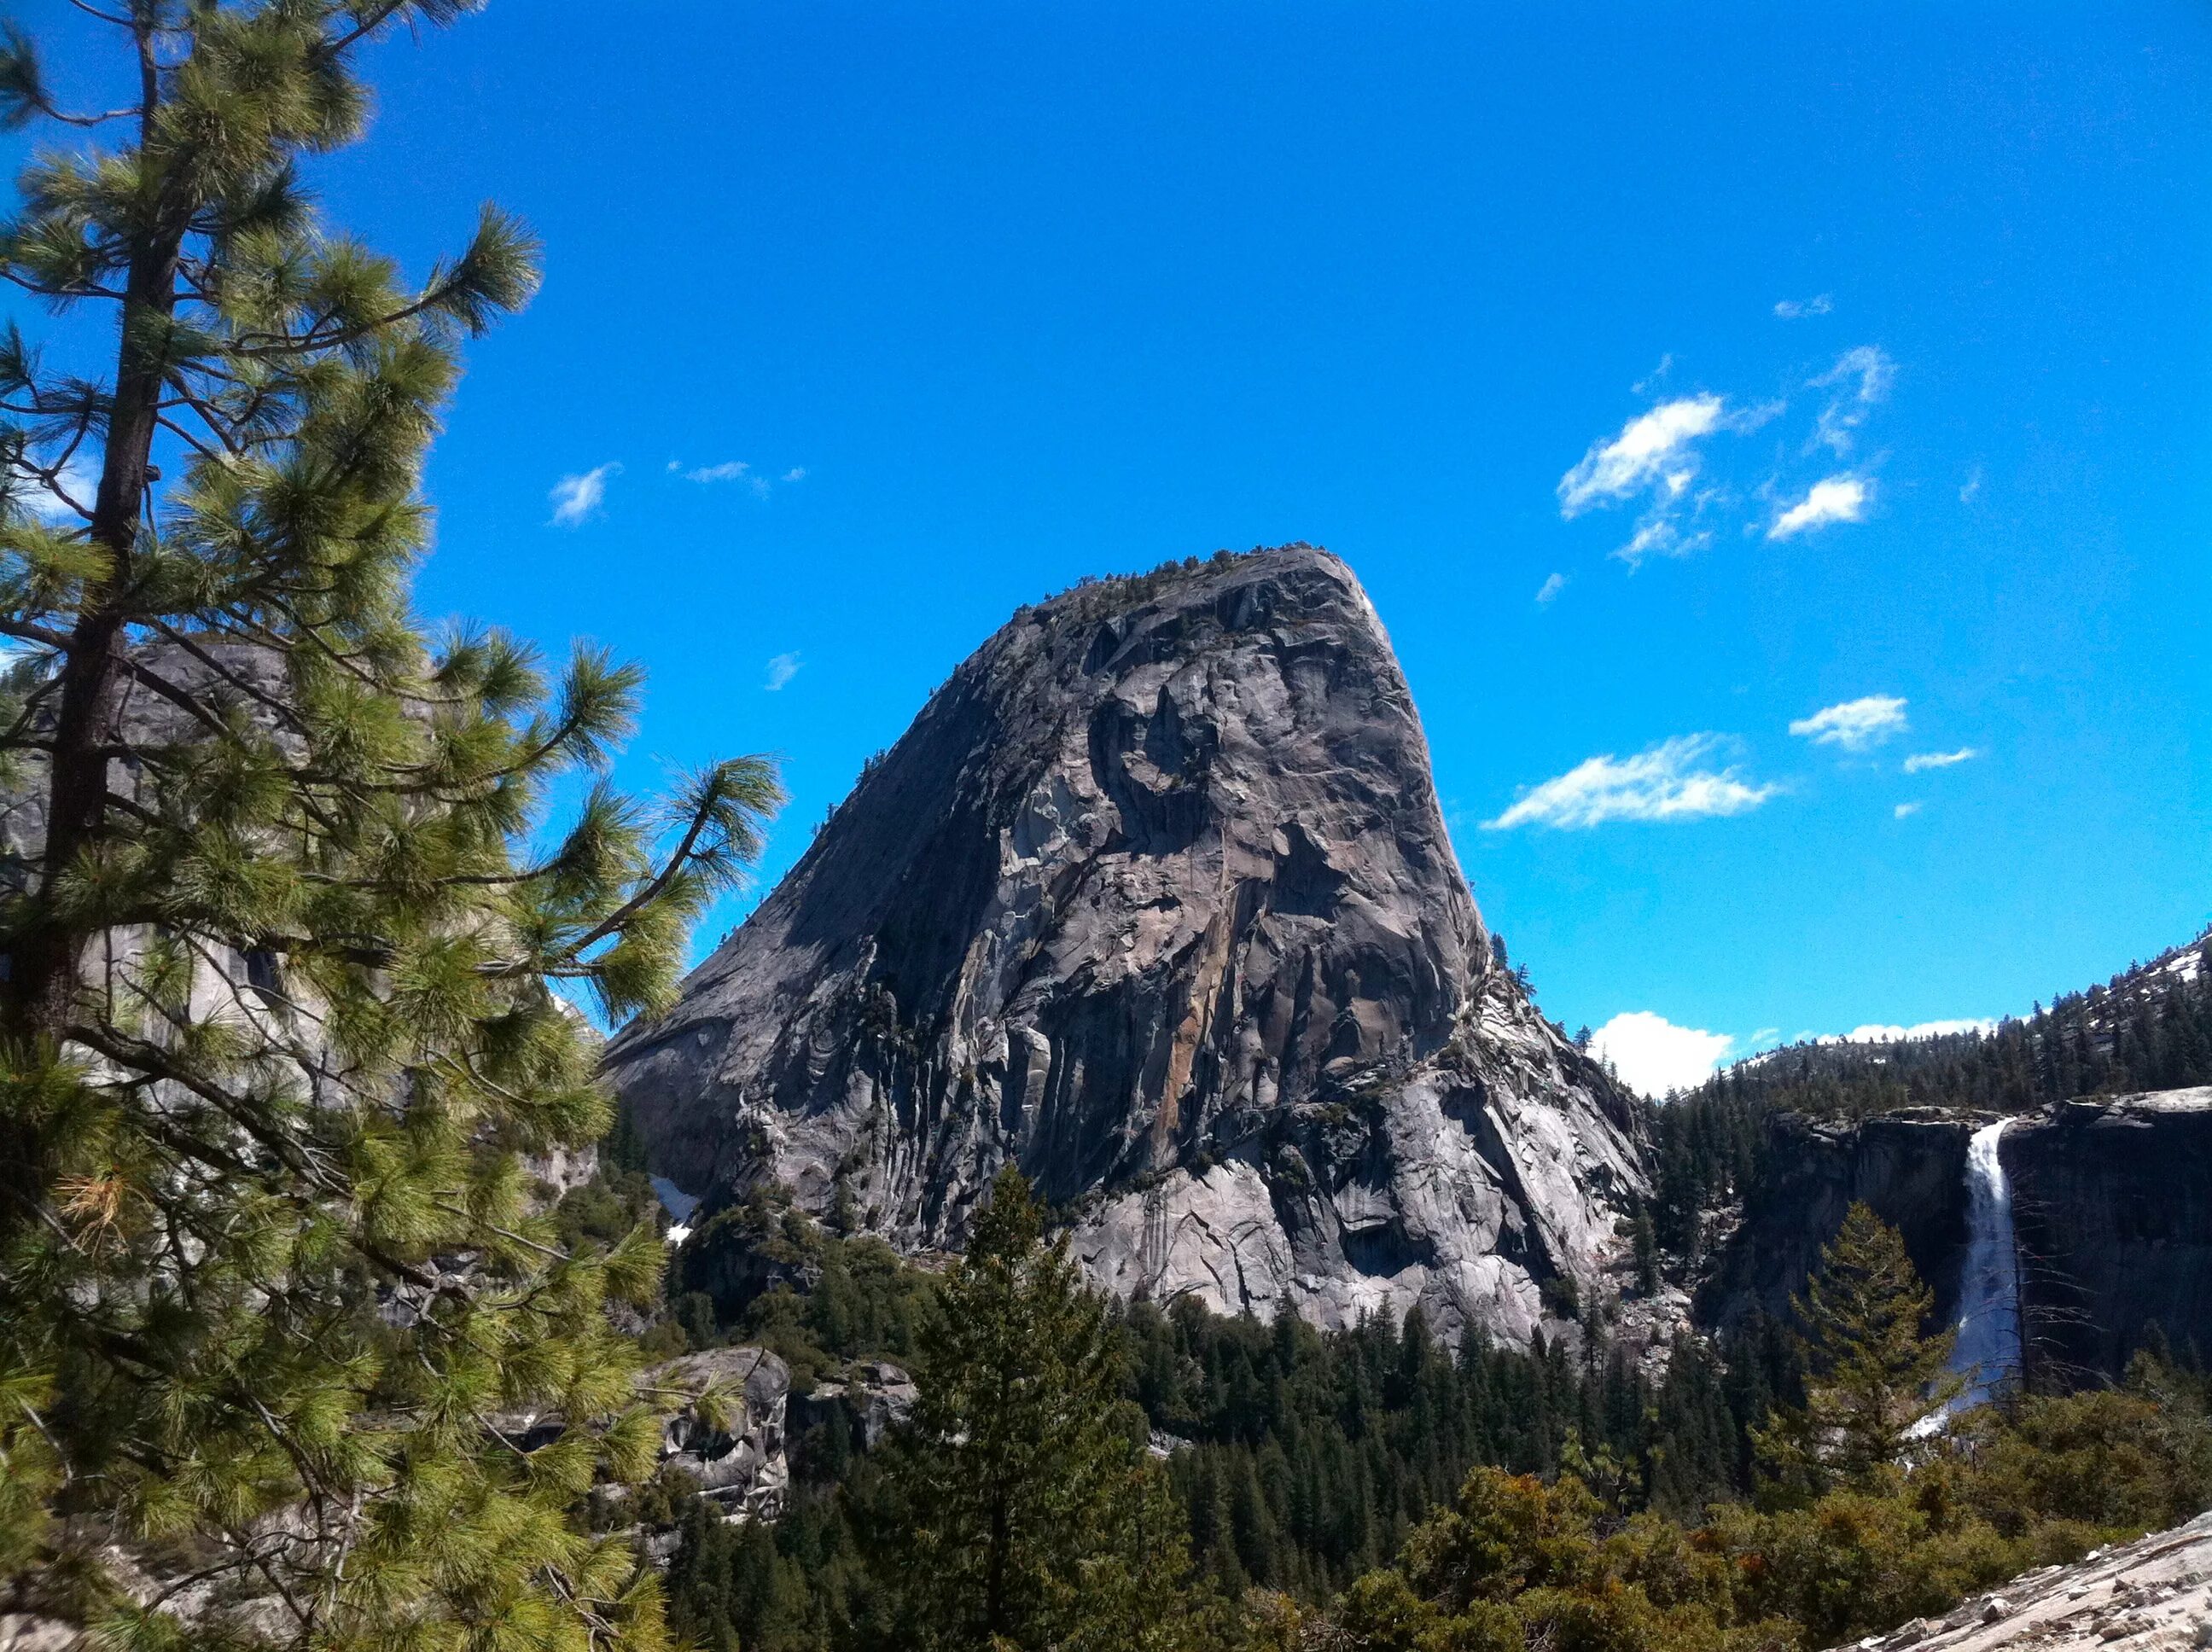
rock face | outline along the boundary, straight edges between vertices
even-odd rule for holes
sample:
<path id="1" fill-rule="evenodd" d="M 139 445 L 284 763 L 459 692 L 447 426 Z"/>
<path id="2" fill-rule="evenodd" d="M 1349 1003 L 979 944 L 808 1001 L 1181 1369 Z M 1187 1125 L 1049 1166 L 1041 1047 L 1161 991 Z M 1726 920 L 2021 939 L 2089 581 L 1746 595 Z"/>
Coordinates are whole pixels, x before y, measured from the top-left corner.
<path id="1" fill-rule="evenodd" d="M 2067 1102 L 2012 1126 L 2002 1139 L 2002 1158 L 2014 1187 L 2014 1224 L 2021 1259 L 2023 1333 L 2030 1380 L 2068 1386 L 2097 1376 L 2117 1376 L 2155 1321 L 2176 1349 L 2212 1354 L 2212 1087 Z"/>
<path id="2" fill-rule="evenodd" d="M 1938 1315 L 1947 1323 L 1955 1315 L 1969 1217 L 1966 1171 L 1968 1140 L 1981 1120 L 1927 1108 L 1873 1117 L 1856 1125 L 1814 1121 L 1795 1114 L 1777 1113 L 1768 1120 L 1764 1174 L 1745 1199 L 1741 1222 L 1723 1244 L 1699 1294 L 1698 1318 L 1730 1325 L 1757 1309 L 1778 1317 L 1788 1314 L 1792 1294 L 1800 1293 L 1852 1202 L 1863 1202 L 1902 1234 L 1915 1266 L 1934 1291 Z"/>
<path id="3" fill-rule="evenodd" d="M 665 1424 L 660 1464 L 689 1473 L 727 1519 L 775 1519 L 783 1513 L 790 1479 L 786 1441 L 791 1376 L 783 1360 L 763 1347 L 742 1346 L 711 1350 L 683 1357 L 652 1370 L 648 1380 L 665 1388 L 699 1390 L 712 1386 L 724 1392 L 723 1414 L 711 1425 L 696 1406 L 686 1406 L 672 1413 Z"/>
<path id="4" fill-rule="evenodd" d="M 1095 1278 L 1116 1291 L 1344 1323 L 1367 1309 L 1422 1307 L 1447 1335 L 1471 1324 L 1521 1338 L 1540 1320 L 1542 1280 L 1595 1276 L 1626 1194 L 1642 1191 L 1637 1106 L 1539 1015 L 1492 951 L 1445 834 L 1411 695 L 1372 606 L 1341 562 L 1303 545 L 1084 586 L 1018 616 L 955 671 L 757 913 L 694 974 L 672 1013 L 615 1040 L 607 1060 L 663 1174 L 687 1190 L 720 1197 L 775 1177 L 815 1212 L 839 1207 L 903 1248 L 957 1248 L 995 1170 L 1012 1160 L 1077 1221 L 1075 1248 Z"/>

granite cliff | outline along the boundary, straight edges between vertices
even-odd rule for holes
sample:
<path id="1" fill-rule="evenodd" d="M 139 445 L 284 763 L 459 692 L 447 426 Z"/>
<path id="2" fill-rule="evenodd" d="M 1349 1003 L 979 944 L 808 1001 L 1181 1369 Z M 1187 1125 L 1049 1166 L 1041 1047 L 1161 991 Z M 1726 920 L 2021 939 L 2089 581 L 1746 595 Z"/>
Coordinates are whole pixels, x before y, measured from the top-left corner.
<path id="1" fill-rule="evenodd" d="M 1626 1200 L 1644 1191 L 1638 1106 L 1540 1015 L 1493 951 L 1445 833 L 1411 695 L 1374 610 L 1347 568 L 1327 552 L 1297 545 L 1085 585 L 1019 614 L 959 667 L 822 829 L 810 851 L 750 919 L 693 974 L 672 1011 L 615 1040 L 606 1063 L 663 1174 L 685 1190 L 725 1200 L 767 1179 L 910 1250 L 958 1248 L 998 1167 L 1014 1161 L 1074 1223 L 1073 1246 L 1095 1280 L 1117 1291 L 1345 1324 L 1368 1309 L 1422 1307 L 1436 1328 L 1523 1337 L 1544 1318 L 1546 1281 L 1595 1282 Z"/>
<path id="2" fill-rule="evenodd" d="M 2177 1351 L 2212 1355 L 2212 1086 L 2069 1101 L 2020 1121 L 2007 1130 L 2001 1152 L 2012 1181 L 2020 1254 L 2025 1352 L 2031 1380 L 2057 1388 L 2118 1375 L 2155 1325 Z"/>
<path id="3" fill-rule="evenodd" d="M 1778 1112 L 1766 1120 L 1763 1175 L 1746 1193 L 1740 1218 L 1719 1245 L 1698 1293 L 1698 1317 L 1709 1323 L 1733 1325 L 1756 1310 L 1786 1321 L 1793 1296 L 1802 1292 L 1852 1203 L 1863 1202 L 1901 1234 L 1916 1267 L 1931 1286 L 1939 1316 L 1948 1322 L 1958 1305 L 1960 1260 L 1967 1240 L 1966 1147 L 1978 1117 L 1923 1107 L 1847 1124 Z"/>

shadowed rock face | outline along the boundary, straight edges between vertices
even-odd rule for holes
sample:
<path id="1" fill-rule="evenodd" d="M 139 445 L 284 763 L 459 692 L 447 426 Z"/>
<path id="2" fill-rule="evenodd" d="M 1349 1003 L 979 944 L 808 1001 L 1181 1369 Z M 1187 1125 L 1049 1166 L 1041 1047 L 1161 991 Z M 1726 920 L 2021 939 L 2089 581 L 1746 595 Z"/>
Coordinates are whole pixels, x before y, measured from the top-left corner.
<path id="1" fill-rule="evenodd" d="M 774 1177 L 817 1213 L 840 1206 L 906 1249 L 958 1246 L 994 1173 L 1010 1158 L 1076 1218 L 1075 1249 L 1102 1285 L 1161 1299 L 1194 1292 L 1218 1309 L 1298 1310 L 1326 1324 L 1419 1303 L 1447 1335 L 1470 1323 L 1519 1338 L 1537 1322 L 1542 1279 L 1590 1276 L 1611 1251 L 1622 1196 L 1642 1188 L 1633 1104 L 1535 1012 L 1492 951 L 1445 834 L 1412 699 L 1372 607 L 1342 562 L 1303 545 L 1079 588 L 1019 615 L 957 670 L 750 920 L 694 973 L 672 1012 L 615 1041 L 607 1061 L 663 1173 L 684 1188 L 721 1197 Z"/>
<path id="2" fill-rule="evenodd" d="M 2100 1376 L 2118 1378 L 2155 1323 L 2177 1351 L 2212 1353 L 2212 1086 L 2066 1102 L 2024 1119 L 2007 1131 L 2000 1152 L 2013 1182 L 2015 1228 L 2020 1250 L 2023 1326 L 2030 1379 L 2066 1387 Z"/>
<path id="3" fill-rule="evenodd" d="M 1776 1113 L 1767 1120 L 1766 1169 L 1759 1184 L 1747 1193 L 1741 1224 L 1721 1247 L 1698 1296 L 1698 1315 L 1707 1322 L 1734 1326 L 1756 1309 L 1787 1321 L 1792 1297 L 1802 1292 L 1853 1202 L 1863 1202 L 1901 1234 L 1916 1268 L 1932 1288 L 1939 1321 L 1950 1322 L 1959 1304 L 1961 1259 L 1967 1238 L 1969 1199 L 1966 1179 L 1968 1144 L 1980 1117 L 1918 1108 L 1850 1124 L 1814 1121 L 1790 1113 Z"/>

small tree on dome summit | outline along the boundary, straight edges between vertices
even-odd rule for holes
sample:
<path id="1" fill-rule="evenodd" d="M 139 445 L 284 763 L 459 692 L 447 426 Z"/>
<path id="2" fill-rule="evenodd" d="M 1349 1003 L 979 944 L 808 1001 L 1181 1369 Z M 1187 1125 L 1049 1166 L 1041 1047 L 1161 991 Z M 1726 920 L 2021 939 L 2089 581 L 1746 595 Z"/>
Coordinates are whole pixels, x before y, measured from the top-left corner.
<path id="1" fill-rule="evenodd" d="M 529 299 L 536 249 L 518 222 L 488 207 L 467 248 L 418 282 L 316 218 L 297 168 L 361 134 L 370 99 L 355 62 L 368 42 L 469 10 L 456 0 L 121 0 L 109 10 L 128 99 L 116 110 L 64 109 L 19 30 L 0 39 L 0 112 L 89 140 L 39 152 L 0 237 L 0 272 L 64 316 L 100 315 L 111 370 L 94 379 L 52 369 L 12 325 L 0 337 L 0 636 L 13 640 L 0 705 L 0 1595 L 94 1631 L 115 1652 L 204 1643 L 374 1649 L 654 1647 L 661 1638 L 656 1586 L 624 1540 L 584 1529 L 582 1493 L 651 1469 L 660 1426 L 604 1304 L 655 1297 L 664 1248 L 652 1232 L 568 1253 L 532 1197 L 524 1155 L 597 1140 L 611 1121 L 587 1036 L 552 984 L 591 993 L 610 1017 L 665 1005 L 690 922 L 749 859 L 781 791 L 763 759 L 719 763 L 653 808 L 593 780 L 563 829 L 548 831 L 548 782 L 600 768 L 633 723 L 640 673 L 581 649 L 551 687 L 527 647 L 496 631 L 429 639 L 409 607 L 410 577 L 429 538 L 421 468 L 465 340 Z"/>

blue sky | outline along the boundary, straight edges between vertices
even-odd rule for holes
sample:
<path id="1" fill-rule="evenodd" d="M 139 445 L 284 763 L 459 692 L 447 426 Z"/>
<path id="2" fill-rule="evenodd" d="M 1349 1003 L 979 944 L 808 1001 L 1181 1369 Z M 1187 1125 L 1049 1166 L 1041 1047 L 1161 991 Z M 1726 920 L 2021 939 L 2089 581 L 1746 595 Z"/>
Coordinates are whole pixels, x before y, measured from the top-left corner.
<path id="1" fill-rule="evenodd" d="M 425 609 L 503 622 L 556 649 L 586 635 L 650 665 L 652 695 L 628 779 L 743 750 L 781 752 L 793 798 L 762 872 L 763 888 L 938 682 L 1016 606 L 1091 574 L 1291 538 L 1330 545 L 1359 572 L 1392 633 L 1425 722 L 1457 847 L 1480 902 L 1558 1019 L 1602 1026 L 1650 1083 L 1781 1037 L 2018 1011 L 2187 936 L 2210 917 L 2212 609 L 2212 15 L 2199 4 L 1749 6 L 675 4 L 501 3 L 449 32 L 375 52 L 383 107 L 368 143 L 314 169 L 331 214 L 421 267 L 496 197 L 544 236 L 548 279 L 535 306 L 478 347 L 430 474 L 441 540 L 420 586 Z M 58 0 L 20 13 L 75 35 Z"/>

